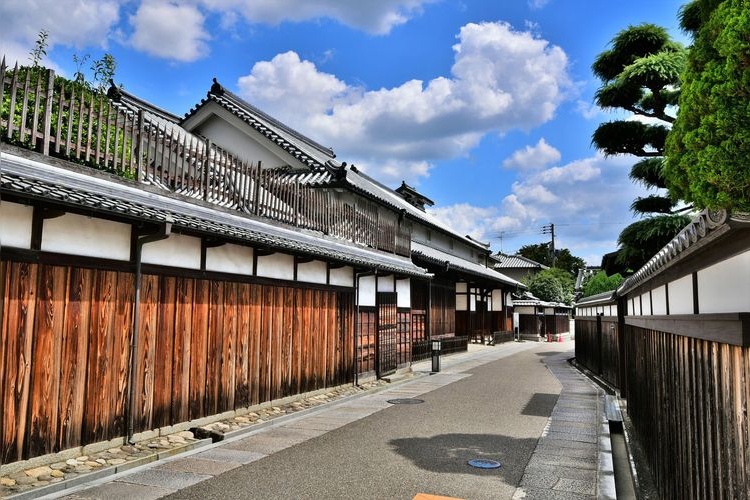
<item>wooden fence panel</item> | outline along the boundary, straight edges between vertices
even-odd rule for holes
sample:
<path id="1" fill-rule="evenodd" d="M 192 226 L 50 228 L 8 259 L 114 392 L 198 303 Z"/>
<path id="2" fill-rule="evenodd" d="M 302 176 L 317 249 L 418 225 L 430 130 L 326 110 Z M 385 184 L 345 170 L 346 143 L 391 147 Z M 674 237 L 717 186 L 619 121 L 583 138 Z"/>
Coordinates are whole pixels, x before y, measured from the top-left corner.
<path id="1" fill-rule="evenodd" d="M 156 359 L 158 357 L 157 348 L 159 297 L 159 277 L 154 275 L 143 275 L 141 280 L 139 323 L 139 344 L 136 353 L 136 372 L 134 376 L 135 390 L 135 402 L 133 410 L 134 416 L 134 429 L 138 432 L 153 429 L 153 397 L 155 380 L 154 375 Z"/>
<path id="2" fill-rule="evenodd" d="M 176 282 L 174 315 L 175 315 L 174 329 L 173 362 L 171 375 L 172 379 L 171 414 L 173 421 L 181 422 L 189 420 L 190 416 L 189 404 L 190 398 L 190 381 L 193 314 L 193 294 L 195 279 L 177 278 Z"/>
<path id="3" fill-rule="evenodd" d="M 91 300 L 90 326 L 88 339 L 87 382 L 83 428 L 83 443 L 89 443 L 104 440 L 107 435 L 112 417 L 110 413 L 112 402 L 118 399 L 111 393 L 112 387 L 113 340 L 115 336 L 115 304 L 117 285 L 117 273 L 113 271 L 98 271 L 94 276 Z"/>
<path id="4" fill-rule="evenodd" d="M 135 432 L 166 426 L 216 413 L 351 381 L 353 365 L 354 313 L 353 294 L 329 290 L 238 283 L 144 274 L 141 281 L 133 415 Z M 125 415 L 136 280 L 132 273 L 13 262 L 3 262 L 3 321 L 0 333 L 0 439 L 3 463 L 124 436 L 126 429 Z"/>
<path id="5" fill-rule="evenodd" d="M 749 374 L 750 348 L 730 345 L 635 327 L 627 325 L 625 335 L 626 348 L 631 362 L 628 371 L 628 410 L 660 493 L 664 498 L 747 498 L 750 493 L 747 441 L 749 432 L 746 413 L 750 396 L 747 382 Z"/>
<path id="6" fill-rule="evenodd" d="M 2 347 L 5 353 L 4 363 L 5 373 L 2 386 L 4 392 L 2 400 L 3 418 L 1 434 L 2 440 L 2 462 L 22 460 L 29 398 L 31 373 L 28 362 L 32 357 L 32 344 L 34 328 L 34 318 L 36 305 L 38 265 L 24 263 L 10 268 L 5 289 L 3 342 Z"/>
<path id="7" fill-rule="evenodd" d="M 57 432 L 56 424 L 58 420 L 61 360 L 61 345 L 64 328 L 65 302 L 67 279 L 67 268 L 45 266 L 40 271 L 38 304 L 36 310 L 36 335 L 33 354 L 31 399 L 30 422 L 28 440 L 29 456 L 37 456 L 55 451 Z"/>
<path id="8" fill-rule="evenodd" d="M 209 282 L 205 280 L 195 280 L 194 291 L 193 316 L 191 343 L 190 394 L 190 420 L 206 416 L 206 387 L 207 365 L 208 332 L 209 312 Z"/>
<path id="9" fill-rule="evenodd" d="M 250 374 L 251 364 L 250 360 L 251 348 L 250 340 L 251 336 L 251 285 L 247 284 L 238 284 L 237 297 L 237 306 L 238 310 L 237 321 L 236 348 L 235 375 L 236 395 L 235 393 L 234 404 L 235 408 L 239 408 L 249 406 L 251 398 L 250 381 Z"/>
<path id="10" fill-rule="evenodd" d="M 221 368 L 218 378 L 219 382 L 219 413 L 235 409 L 236 376 L 235 361 L 237 334 L 238 303 L 237 298 L 237 283 L 227 281 L 224 285 L 224 295 L 220 306 L 223 310 L 223 321 L 221 329 L 217 333 L 222 339 L 221 358 L 220 356 Z"/>
<path id="11" fill-rule="evenodd" d="M 293 357 L 293 344 L 295 340 L 293 325 L 294 305 L 294 289 L 289 287 L 284 288 L 283 305 L 283 328 L 280 333 L 282 346 L 282 353 L 281 357 L 282 369 L 282 396 L 288 396 L 293 394 L 293 370 L 294 366 Z"/>
<path id="12" fill-rule="evenodd" d="M 155 383 L 153 395 L 153 427 L 159 427 L 168 426 L 171 420 L 173 371 L 175 334 L 175 322 L 177 277 L 162 277 L 160 281 L 159 299 L 157 315 L 156 350 L 158 354 L 155 358 L 154 375 Z"/>
<path id="13" fill-rule="evenodd" d="M 87 352 L 91 293 L 94 271 L 89 269 L 71 268 L 65 315 L 65 327 L 62 339 L 62 350 L 60 398 L 58 434 L 58 449 L 65 449 L 81 444 L 82 423 L 84 408 L 83 404 L 86 385 Z"/>

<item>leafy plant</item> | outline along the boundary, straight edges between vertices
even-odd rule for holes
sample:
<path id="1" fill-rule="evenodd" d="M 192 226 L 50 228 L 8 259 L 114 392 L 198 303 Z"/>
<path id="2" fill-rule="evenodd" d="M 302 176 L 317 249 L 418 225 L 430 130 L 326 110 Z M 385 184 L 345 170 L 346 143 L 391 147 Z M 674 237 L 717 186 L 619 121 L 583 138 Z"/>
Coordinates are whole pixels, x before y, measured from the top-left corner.
<path id="1" fill-rule="evenodd" d="M 545 301 L 560 302 L 568 304 L 572 303 L 574 295 L 574 281 L 568 272 L 562 269 L 555 268 L 551 268 L 542 271 L 532 276 L 527 276 L 523 281 L 528 287 L 530 292 L 538 298 Z"/>
<path id="2" fill-rule="evenodd" d="M 39 31 L 33 48 L 29 53 L 31 60 L 32 64 L 34 68 L 39 67 L 41 60 L 47 55 L 47 51 L 49 34 L 47 30 L 43 29 Z"/>
<path id="3" fill-rule="evenodd" d="M 582 293 L 582 297 L 586 297 L 597 294 L 615 290 L 625 279 L 618 273 L 608 276 L 605 271 L 600 271 L 590 277 L 584 282 Z"/>

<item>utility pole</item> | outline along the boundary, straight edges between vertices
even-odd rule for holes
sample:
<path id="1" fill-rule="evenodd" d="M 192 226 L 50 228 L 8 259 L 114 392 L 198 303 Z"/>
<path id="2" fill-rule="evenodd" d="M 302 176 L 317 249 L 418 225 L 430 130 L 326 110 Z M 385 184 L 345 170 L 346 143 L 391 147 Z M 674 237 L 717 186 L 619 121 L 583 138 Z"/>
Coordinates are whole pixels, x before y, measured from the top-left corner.
<path id="1" fill-rule="evenodd" d="M 552 266 L 550 266 L 554 268 L 556 264 L 555 243 L 555 237 L 554 224 L 550 222 L 548 225 L 542 226 L 542 234 L 551 234 L 551 246 L 550 244 L 551 252 L 551 258 Z"/>

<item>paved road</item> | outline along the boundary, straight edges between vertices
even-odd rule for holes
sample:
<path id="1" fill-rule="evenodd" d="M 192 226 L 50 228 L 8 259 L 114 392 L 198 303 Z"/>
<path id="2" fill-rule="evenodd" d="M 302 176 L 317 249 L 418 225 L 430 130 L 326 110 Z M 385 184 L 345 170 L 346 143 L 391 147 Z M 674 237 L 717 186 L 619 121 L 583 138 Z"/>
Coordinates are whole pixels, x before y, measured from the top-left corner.
<path id="1" fill-rule="evenodd" d="M 334 405 L 187 457 L 177 458 L 66 497 L 70 499 L 108 498 L 146 498 L 209 499 L 247 498 L 410 499 L 419 492 L 470 499 L 499 498 L 592 498 L 596 491 L 598 440 L 596 391 L 590 397 L 576 388 L 563 393 L 560 406 L 555 407 L 563 387 L 572 383 L 592 386 L 560 361 L 569 356 L 572 343 L 558 344 L 514 343 L 443 359 L 443 371 L 383 391 Z M 501 469 L 483 470 L 470 467 L 466 462 L 476 457 L 502 462 Z M 396 398 L 420 398 L 424 403 L 392 405 L 386 401 Z M 567 469 L 556 476 L 553 470 L 557 465 Z M 593 416 L 592 425 L 582 422 L 585 416 Z M 428 363 L 415 366 L 416 370 L 429 368 Z M 554 409 L 559 420 L 550 419 Z"/>

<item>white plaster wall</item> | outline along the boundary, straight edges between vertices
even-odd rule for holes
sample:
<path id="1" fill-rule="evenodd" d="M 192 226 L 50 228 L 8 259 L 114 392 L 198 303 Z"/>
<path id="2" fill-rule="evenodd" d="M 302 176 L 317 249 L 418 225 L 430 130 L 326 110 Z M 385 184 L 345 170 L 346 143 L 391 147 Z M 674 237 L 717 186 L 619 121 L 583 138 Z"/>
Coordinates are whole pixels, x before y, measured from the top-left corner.
<path id="1" fill-rule="evenodd" d="M 206 270 L 211 271 L 228 273 L 246 275 L 252 275 L 253 271 L 253 248 L 234 244 L 226 244 L 216 247 L 210 247 L 206 249 Z"/>
<path id="2" fill-rule="evenodd" d="M 142 252 L 142 262 L 148 264 L 161 265 L 181 268 L 200 269 L 201 244 L 201 240 L 198 238 L 177 234 L 171 234 L 167 239 L 161 240 L 143 245 Z"/>
<path id="3" fill-rule="evenodd" d="M 699 309 L 700 313 L 746 312 L 750 312 L 750 250 L 697 272 L 698 280 Z"/>
<path id="4" fill-rule="evenodd" d="M 43 224 L 41 250 L 43 251 L 127 261 L 130 260 L 131 225 L 69 213 L 62 216 L 45 220 Z"/>
<path id="5" fill-rule="evenodd" d="M 669 309 L 670 315 L 675 314 L 694 314 L 693 297 L 693 290 L 692 275 L 688 275 L 668 284 L 669 292 Z"/>
<path id="6" fill-rule="evenodd" d="M 502 294 L 503 294 L 502 290 L 496 289 L 492 291 L 491 297 L 492 301 L 492 306 L 491 311 L 502 311 Z"/>
<path id="7" fill-rule="evenodd" d="M 270 168 L 283 166 L 287 164 L 285 160 L 274 154 L 268 149 L 258 142 L 259 137 L 254 134 L 251 136 L 239 130 L 222 119 L 214 116 L 200 125 L 200 130 L 201 134 L 240 158 L 250 161 L 254 164 L 261 160 L 263 168 Z"/>
<path id="8" fill-rule="evenodd" d="M 359 306 L 376 306 L 376 281 L 375 276 L 364 276 L 359 279 Z"/>
<path id="9" fill-rule="evenodd" d="M 555 311 L 554 312 L 554 308 L 544 308 L 544 314 L 549 315 L 554 315 Z"/>
<path id="10" fill-rule="evenodd" d="M 463 282 L 457 282 L 456 285 L 456 292 L 463 292 L 463 293 L 467 292 L 467 283 Z"/>
<path id="11" fill-rule="evenodd" d="M 514 312 L 520 314 L 534 314 L 536 313 L 535 308 L 536 307 L 530 306 L 520 306 L 516 308 Z"/>
<path id="12" fill-rule="evenodd" d="M 666 291 L 666 287 L 663 285 L 651 291 L 653 312 L 654 315 L 666 315 L 667 313 Z"/>
<path id="13" fill-rule="evenodd" d="M 395 279 L 393 275 L 387 276 L 377 276 L 377 292 L 392 292 L 396 291 L 395 286 Z"/>
<path id="14" fill-rule="evenodd" d="M 472 311 L 476 311 L 476 295 L 472 293 L 472 294 L 469 295 L 469 310 Z"/>
<path id="15" fill-rule="evenodd" d="M 267 256 L 258 256 L 257 261 L 257 276 L 287 280 L 294 280 L 294 256 L 280 253 L 275 253 Z"/>
<path id="16" fill-rule="evenodd" d="M 410 281 L 409 279 L 404 279 L 400 280 L 396 280 L 397 302 L 397 307 L 409 308 L 411 307 L 410 298 L 411 298 Z"/>
<path id="17" fill-rule="evenodd" d="M 338 268 L 334 268 L 330 270 L 330 274 L 329 276 L 331 285 L 351 287 L 355 286 L 353 285 L 354 277 L 353 268 L 348 266 Z"/>
<path id="18" fill-rule="evenodd" d="M 651 297 L 649 293 L 648 292 L 646 293 L 641 295 L 641 299 L 642 315 L 651 315 Z"/>
<path id="19" fill-rule="evenodd" d="M 618 314 L 618 308 L 617 304 L 615 304 L 610 306 L 610 315 L 613 316 L 617 316 Z"/>
<path id="20" fill-rule="evenodd" d="M 505 302 L 508 307 L 513 307 L 513 302 L 511 293 L 507 293 Z"/>
<path id="21" fill-rule="evenodd" d="M 642 314 L 641 309 L 640 295 L 636 297 L 634 297 L 633 302 L 633 310 L 632 314 L 637 316 Z"/>
<path id="22" fill-rule="evenodd" d="M 4 201 L 0 201 L 0 246 L 26 249 L 30 249 L 31 243 L 31 230 L 33 215 L 33 207 Z"/>
<path id="23" fill-rule="evenodd" d="M 310 261 L 312 262 L 299 263 L 297 269 L 297 280 L 301 282 L 305 282 L 325 284 L 327 283 L 327 263 L 322 261 Z"/>

